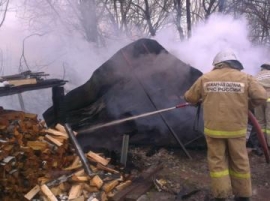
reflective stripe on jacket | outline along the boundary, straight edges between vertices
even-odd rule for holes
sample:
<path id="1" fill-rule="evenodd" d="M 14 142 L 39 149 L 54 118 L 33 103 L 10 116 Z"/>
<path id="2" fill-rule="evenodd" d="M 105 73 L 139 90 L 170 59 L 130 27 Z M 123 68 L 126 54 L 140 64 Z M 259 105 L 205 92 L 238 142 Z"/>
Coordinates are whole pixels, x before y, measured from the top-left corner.
<path id="1" fill-rule="evenodd" d="M 231 138 L 244 136 L 246 135 L 246 131 L 248 119 L 248 108 L 257 106 L 265 102 L 267 98 L 265 89 L 258 83 L 254 77 L 238 70 L 227 67 L 214 69 L 210 72 L 202 75 L 184 95 L 186 101 L 195 104 L 201 101 L 203 105 L 205 134 L 212 137 L 221 138 Z"/>

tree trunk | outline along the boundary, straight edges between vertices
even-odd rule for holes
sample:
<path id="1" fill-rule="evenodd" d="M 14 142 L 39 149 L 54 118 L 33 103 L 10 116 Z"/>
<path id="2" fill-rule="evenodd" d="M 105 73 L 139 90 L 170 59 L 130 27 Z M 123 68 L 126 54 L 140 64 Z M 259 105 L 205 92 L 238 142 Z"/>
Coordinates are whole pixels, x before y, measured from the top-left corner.
<path id="1" fill-rule="evenodd" d="M 181 0 L 176 0 L 174 1 L 174 5 L 176 12 L 176 25 L 179 35 L 180 39 L 183 40 L 184 38 L 183 28 L 181 26 L 182 9 L 182 4 Z"/>
<path id="2" fill-rule="evenodd" d="M 190 5 L 190 0 L 186 0 L 186 9 L 187 23 L 187 28 L 188 38 L 192 37 L 191 36 L 191 20 Z"/>
<path id="3" fill-rule="evenodd" d="M 156 35 L 156 31 L 153 27 L 151 20 L 151 16 L 149 6 L 148 0 L 144 0 L 145 2 L 145 16 L 149 29 L 149 33 L 150 31 L 151 36 L 155 36 Z"/>
<path id="4" fill-rule="evenodd" d="M 81 0 L 80 3 L 80 8 L 82 17 L 81 20 L 82 25 L 85 31 L 85 36 L 87 41 L 97 43 L 98 41 L 98 31 L 97 22 L 96 9 L 95 0 Z"/>
<path id="5" fill-rule="evenodd" d="M 218 12 L 223 12 L 224 10 L 225 0 L 219 0 L 218 5 Z"/>

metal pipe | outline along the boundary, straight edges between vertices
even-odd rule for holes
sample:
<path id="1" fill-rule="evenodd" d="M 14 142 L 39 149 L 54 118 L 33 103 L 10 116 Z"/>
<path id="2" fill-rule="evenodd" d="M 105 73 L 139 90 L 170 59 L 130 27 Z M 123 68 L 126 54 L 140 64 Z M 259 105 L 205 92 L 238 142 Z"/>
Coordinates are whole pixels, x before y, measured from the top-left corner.
<path id="1" fill-rule="evenodd" d="M 94 175 L 93 174 L 90 169 L 88 163 L 88 162 L 76 138 L 75 137 L 74 133 L 71 128 L 69 124 L 67 123 L 65 123 L 64 126 L 67 133 L 68 134 L 71 141 L 74 146 L 75 149 L 77 154 L 81 160 L 82 164 L 86 174 L 90 176 Z"/>

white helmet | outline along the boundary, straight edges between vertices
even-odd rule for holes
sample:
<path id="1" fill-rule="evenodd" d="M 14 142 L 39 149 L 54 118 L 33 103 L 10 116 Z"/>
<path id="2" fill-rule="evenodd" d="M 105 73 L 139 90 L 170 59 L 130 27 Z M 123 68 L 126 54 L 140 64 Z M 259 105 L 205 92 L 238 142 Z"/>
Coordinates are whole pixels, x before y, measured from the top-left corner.
<path id="1" fill-rule="evenodd" d="M 213 63 L 213 65 L 215 65 L 222 62 L 230 60 L 237 60 L 236 56 L 233 51 L 232 51 L 228 49 L 224 50 L 223 50 L 218 53 L 214 58 Z"/>

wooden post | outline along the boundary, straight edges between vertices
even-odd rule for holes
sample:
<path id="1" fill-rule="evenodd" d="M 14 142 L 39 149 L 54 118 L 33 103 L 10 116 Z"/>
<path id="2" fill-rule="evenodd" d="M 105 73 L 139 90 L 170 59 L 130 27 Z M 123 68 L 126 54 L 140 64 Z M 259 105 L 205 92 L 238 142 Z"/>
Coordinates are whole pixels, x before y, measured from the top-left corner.
<path id="1" fill-rule="evenodd" d="M 53 110 L 54 116 L 57 121 L 58 122 L 62 123 L 65 122 L 65 115 L 64 98 L 64 87 L 56 86 L 52 88 L 52 92 Z"/>

